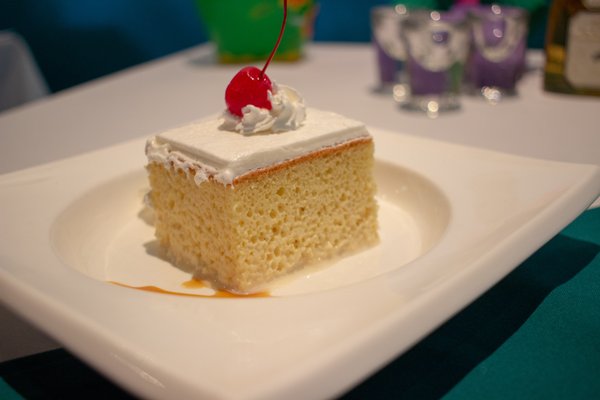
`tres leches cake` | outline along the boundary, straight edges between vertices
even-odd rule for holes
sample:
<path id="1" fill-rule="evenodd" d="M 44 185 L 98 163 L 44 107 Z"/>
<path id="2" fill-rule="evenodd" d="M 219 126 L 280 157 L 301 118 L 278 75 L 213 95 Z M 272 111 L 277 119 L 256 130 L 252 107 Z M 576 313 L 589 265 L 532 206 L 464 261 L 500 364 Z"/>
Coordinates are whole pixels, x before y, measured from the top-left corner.
<path id="1" fill-rule="evenodd" d="M 149 178 L 151 187 L 150 200 L 155 212 L 156 236 L 169 259 L 179 266 L 192 269 L 196 277 L 213 282 L 217 288 L 239 293 L 247 293 L 264 289 L 264 285 L 273 279 L 303 266 L 361 249 L 377 242 L 377 207 L 374 199 L 375 185 L 372 177 L 373 161 L 373 142 L 364 125 L 336 114 L 309 108 L 305 123 L 296 130 L 280 133 L 269 133 L 247 136 L 221 129 L 219 120 L 213 119 L 177 128 L 158 135 L 148 141 L 147 148 Z"/>
<path id="2" fill-rule="evenodd" d="M 147 166 L 151 190 L 148 197 L 155 212 L 155 234 L 168 259 L 177 266 L 193 273 L 195 278 L 210 282 L 214 288 L 242 294 L 263 291 L 273 279 L 308 265 L 352 253 L 378 243 L 376 189 L 373 178 L 374 148 L 372 137 L 363 124 L 334 113 L 306 108 L 300 95 L 292 88 L 272 83 L 264 72 L 269 61 L 261 71 L 254 67 L 243 68 L 232 80 L 225 93 L 227 109 L 221 117 L 208 119 L 164 132 L 148 139 L 146 146 Z"/>

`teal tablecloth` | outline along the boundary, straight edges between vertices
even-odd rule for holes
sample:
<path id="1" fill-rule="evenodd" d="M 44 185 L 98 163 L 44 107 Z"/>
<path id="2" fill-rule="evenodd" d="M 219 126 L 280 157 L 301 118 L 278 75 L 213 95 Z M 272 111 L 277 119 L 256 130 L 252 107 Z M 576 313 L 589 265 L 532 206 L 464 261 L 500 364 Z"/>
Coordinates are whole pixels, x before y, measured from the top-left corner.
<path id="1" fill-rule="evenodd" d="M 470 399 L 600 399 L 600 208 L 586 212 L 490 290 L 410 350 L 345 395 L 343 399 L 422 399 L 443 398 L 451 400 Z M 127 394 L 114 386 L 62 349 L 0 364 L 0 399 L 77 398 L 130 398 Z"/>
<path id="2" fill-rule="evenodd" d="M 489 399 L 523 398 L 564 399 L 600 399 L 600 208 L 585 214 L 568 227 L 545 251 L 552 251 L 553 246 L 559 247 L 557 241 L 564 241 L 565 253 L 552 253 L 552 258 L 539 260 L 539 273 L 545 275 L 548 282 L 554 281 L 559 284 L 551 291 L 523 324 L 495 351 L 477 366 L 447 394 L 446 399 L 484 398 Z"/>
<path id="3" fill-rule="evenodd" d="M 15 390 L 2 379 L 0 377 L 0 399 L 7 400 L 19 400 L 24 398 L 18 394 Z"/>

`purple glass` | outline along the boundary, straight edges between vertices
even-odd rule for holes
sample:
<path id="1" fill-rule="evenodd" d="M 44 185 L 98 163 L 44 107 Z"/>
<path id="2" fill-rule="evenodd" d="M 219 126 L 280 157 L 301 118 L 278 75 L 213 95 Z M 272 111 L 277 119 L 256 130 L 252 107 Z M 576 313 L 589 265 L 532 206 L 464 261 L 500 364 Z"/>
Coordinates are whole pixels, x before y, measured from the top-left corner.
<path id="1" fill-rule="evenodd" d="M 408 76 L 408 84 L 410 92 L 409 101 L 402 106 L 407 109 L 423 111 L 432 116 L 441 111 L 456 109 L 460 107 L 459 99 L 463 77 L 463 70 L 469 48 L 469 33 L 467 21 L 463 13 L 443 13 L 436 11 L 420 11 L 411 13 L 404 24 L 403 37 L 407 52 L 406 68 Z"/>
<path id="2" fill-rule="evenodd" d="M 388 86 L 397 83 L 398 79 L 399 66 L 398 65 L 399 61 L 396 60 L 390 56 L 384 51 L 376 40 L 374 40 L 374 46 L 376 50 L 378 73 L 379 81 L 381 86 Z"/>
<path id="3" fill-rule="evenodd" d="M 525 63 L 527 28 L 527 12 L 522 8 L 493 5 L 476 7 L 469 11 L 471 27 L 471 35 L 472 49 L 467 64 L 466 79 L 473 92 L 481 93 L 487 100 L 498 101 L 503 97 L 516 94 L 516 86 L 525 69 Z"/>
<path id="4" fill-rule="evenodd" d="M 400 38 L 403 22 L 408 14 L 406 7 L 400 5 L 395 6 L 379 6 L 371 8 L 371 23 L 373 43 L 375 48 L 378 71 L 379 82 L 379 86 L 378 90 L 384 92 L 391 92 L 394 86 L 402 82 L 402 74 L 405 57 L 405 53 L 404 46 Z"/>

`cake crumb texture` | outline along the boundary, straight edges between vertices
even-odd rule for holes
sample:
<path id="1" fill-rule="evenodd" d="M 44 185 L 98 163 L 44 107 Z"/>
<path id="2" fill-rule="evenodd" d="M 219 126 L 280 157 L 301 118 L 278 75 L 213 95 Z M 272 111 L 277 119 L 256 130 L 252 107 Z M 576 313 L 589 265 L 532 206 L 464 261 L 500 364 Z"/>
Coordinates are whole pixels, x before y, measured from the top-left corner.
<path id="1" fill-rule="evenodd" d="M 161 163 L 151 163 L 147 166 L 151 188 L 150 196 L 156 215 L 155 226 L 157 239 L 166 251 L 167 257 L 179 267 L 194 273 L 197 277 L 211 281 L 216 288 L 242 293 L 264 290 L 266 284 L 278 277 L 304 266 L 357 251 L 377 243 L 377 205 L 374 197 L 376 189 L 373 177 L 373 142 L 371 138 L 356 140 L 269 168 L 260 170 L 235 181 L 233 185 L 224 185 L 211 179 L 198 184 L 194 182 L 194 172 L 168 167 Z"/>

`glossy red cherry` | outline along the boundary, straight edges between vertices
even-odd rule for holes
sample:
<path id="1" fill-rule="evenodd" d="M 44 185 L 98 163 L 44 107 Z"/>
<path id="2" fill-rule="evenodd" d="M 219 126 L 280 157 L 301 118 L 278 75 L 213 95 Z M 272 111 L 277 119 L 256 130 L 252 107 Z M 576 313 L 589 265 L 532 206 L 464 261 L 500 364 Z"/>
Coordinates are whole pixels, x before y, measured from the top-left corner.
<path id="1" fill-rule="evenodd" d="M 276 43 L 267 60 L 262 70 L 255 67 L 246 67 L 240 70 L 234 77 L 226 88 L 225 99 L 227 107 L 230 113 L 239 117 L 243 117 L 242 108 L 248 105 L 253 105 L 260 108 L 271 110 L 272 106 L 267 93 L 272 90 L 272 84 L 265 72 L 271 61 L 281 41 L 285 28 L 287 17 L 287 0 L 283 1 L 283 9 L 284 13 L 281 28 Z"/>
<path id="2" fill-rule="evenodd" d="M 259 108 L 263 108 L 271 110 L 272 106 L 267 93 L 272 90 L 272 84 L 268 76 L 259 69 L 255 67 L 245 67 L 238 72 L 233 78 L 226 89 L 225 96 L 226 105 L 230 113 L 237 116 L 242 117 L 242 108 L 248 105 L 253 105 Z"/>

